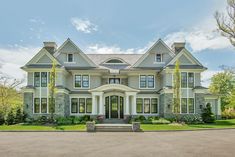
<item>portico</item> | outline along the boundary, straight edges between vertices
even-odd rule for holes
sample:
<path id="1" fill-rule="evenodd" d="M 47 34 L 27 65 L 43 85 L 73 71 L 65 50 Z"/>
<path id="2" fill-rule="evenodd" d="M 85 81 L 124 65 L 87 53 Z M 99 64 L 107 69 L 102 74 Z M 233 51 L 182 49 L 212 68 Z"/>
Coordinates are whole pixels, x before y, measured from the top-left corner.
<path id="1" fill-rule="evenodd" d="M 88 91 L 92 94 L 92 115 L 98 115 L 103 116 L 107 119 L 116 118 L 121 119 L 125 117 L 126 116 L 132 115 L 136 115 L 136 96 L 139 91 L 139 90 L 120 84 L 107 84 Z"/>

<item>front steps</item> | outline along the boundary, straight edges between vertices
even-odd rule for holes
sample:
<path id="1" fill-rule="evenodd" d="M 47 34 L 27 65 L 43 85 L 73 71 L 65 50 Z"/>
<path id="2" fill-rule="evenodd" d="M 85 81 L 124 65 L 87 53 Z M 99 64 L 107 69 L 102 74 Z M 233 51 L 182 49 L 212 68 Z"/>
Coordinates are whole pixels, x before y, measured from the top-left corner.
<path id="1" fill-rule="evenodd" d="M 125 124 L 124 120 L 122 119 L 104 119 L 102 123 L 107 124 Z"/>
<path id="2" fill-rule="evenodd" d="M 130 124 L 95 124 L 95 131 L 100 132 L 133 132 L 132 127 L 132 125 Z"/>

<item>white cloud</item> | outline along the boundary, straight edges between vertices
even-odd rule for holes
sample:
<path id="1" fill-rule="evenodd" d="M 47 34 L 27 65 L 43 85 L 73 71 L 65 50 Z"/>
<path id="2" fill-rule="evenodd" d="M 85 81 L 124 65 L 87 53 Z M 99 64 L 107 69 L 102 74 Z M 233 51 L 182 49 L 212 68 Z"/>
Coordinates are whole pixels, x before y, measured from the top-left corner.
<path id="1" fill-rule="evenodd" d="M 29 47 L 22 47 L 17 45 L 12 48 L 0 48 L 0 72 L 1 72 L 8 75 L 9 76 L 18 79 L 22 79 L 24 78 L 26 73 L 21 70 L 20 67 L 21 67 L 27 63 L 39 50 L 39 48 Z"/>
<path id="2" fill-rule="evenodd" d="M 171 44 L 174 42 L 186 42 L 192 48 L 193 52 L 197 52 L 208 49 L 220 49 L 232 47 L 229 41 L 227 39 L 216 32 L 211 30 L 212 31 L 200 29 L 193 29 L 195 30 L 187 31 L 181 31 L 172 33 L 166 36 L 164 40 L 165 40 L 167 44 Z"/>
<path id="3" fill-rule="evenodd" d="M 74 17 L 75 18 L 71 18 L 71 22 L 72 24 L 77 30 L 78 31 L 85 33 L 90 33 L 94 31 L 97 31 L 98 26 L 92 23 L 88 20 L 86 19 L 82 19 Z"/>
<path id="4" fill-rule="evenodd" d="M 220 72 L 222 72 L 222 70 L 206 70 L 208 71 L 203 71 L 205 72 L 201 73 L 202 86 L 207 87 L 209 87 L 211 80 L 212 76 Z"/>

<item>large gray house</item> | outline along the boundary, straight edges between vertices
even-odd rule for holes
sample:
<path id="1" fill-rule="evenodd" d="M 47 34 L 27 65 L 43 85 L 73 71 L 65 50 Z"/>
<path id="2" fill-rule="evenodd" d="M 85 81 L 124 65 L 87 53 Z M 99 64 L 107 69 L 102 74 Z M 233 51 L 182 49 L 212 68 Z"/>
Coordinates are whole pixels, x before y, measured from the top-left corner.
<path id="1" fill-rule="evenodd" d="M 55 42 L 44 42 L 44 46 L 22 69 L 27 72 L 27 85 L 24 89 L 24 110 L 29 116 L 34 117 L 45 115 L 49 115 L 49 87 L 48 89 L 49 74 L 54 60 L 57 66 L 55 109 L 55 114 L 59 116 L 68 116 L 73 115 L 78 116 L 83 115 L 102 116 L 107 119 L 124 119 L 132 115 L 156 116 L 167 117 L 172 115 L 173 99 L 173 74 L 176 61 L 179 60 L 180 64 L 181 80 L 181 97 L 180 114 L 200 114 L 202 108 L 206 105 L 211 105 L 212 110 L 217 117 L 221 116 L 220 103 L 220 98 L 209 93 L 207 88 L 201 86 L 201 73 L 207 69 L 185 48 L 185 43 L 174 43 L 170 48 L 160 39 L 149 49 L 143 54 L 86 54 L 68 38 L 58 49 Z"/>

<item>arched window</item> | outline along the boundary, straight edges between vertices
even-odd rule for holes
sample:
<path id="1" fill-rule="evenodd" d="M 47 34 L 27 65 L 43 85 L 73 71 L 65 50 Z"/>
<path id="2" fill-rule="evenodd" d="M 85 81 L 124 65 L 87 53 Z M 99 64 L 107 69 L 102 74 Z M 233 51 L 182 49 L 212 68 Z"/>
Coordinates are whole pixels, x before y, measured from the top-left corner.
<path id="1" fill-rule="evenodd" d="M 113 64 L 111 63 L 117 64 L 122 63 L 124 62 L 118 59 L 112 59 L 110 60 L 109 60 L 105 63 L 110 63 Z"/>

